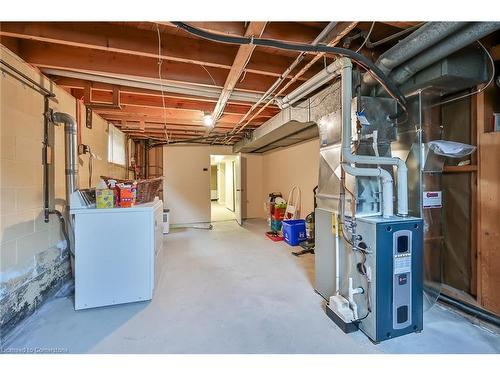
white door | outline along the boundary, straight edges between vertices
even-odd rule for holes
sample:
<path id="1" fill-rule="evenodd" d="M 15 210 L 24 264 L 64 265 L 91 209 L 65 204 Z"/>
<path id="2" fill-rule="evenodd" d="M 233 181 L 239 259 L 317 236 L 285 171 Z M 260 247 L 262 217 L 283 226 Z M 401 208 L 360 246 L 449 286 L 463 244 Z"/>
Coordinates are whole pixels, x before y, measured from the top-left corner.
<path id="1" fill-rule="evenodd" d="M 240 226 L 242 223 L 242 194 L 241 163 L 241 154 L 236 156 L 234 167 L 234 181 L 235 193 L 234 197 L 235 209 L 235 214 L 236 220 Z"/>

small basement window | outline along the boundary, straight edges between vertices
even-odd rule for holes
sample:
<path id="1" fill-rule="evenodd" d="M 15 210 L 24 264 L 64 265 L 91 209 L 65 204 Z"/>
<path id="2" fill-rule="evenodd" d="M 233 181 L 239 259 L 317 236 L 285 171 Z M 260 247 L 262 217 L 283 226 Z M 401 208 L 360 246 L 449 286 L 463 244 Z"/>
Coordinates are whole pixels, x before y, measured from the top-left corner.
<path id="1" fill-rule="evenodd" d="M 124 166 L 126 165 L 126 139 L 125 134 L 113 125 L 109 123 L 108 134 L 108 162 Z"/>

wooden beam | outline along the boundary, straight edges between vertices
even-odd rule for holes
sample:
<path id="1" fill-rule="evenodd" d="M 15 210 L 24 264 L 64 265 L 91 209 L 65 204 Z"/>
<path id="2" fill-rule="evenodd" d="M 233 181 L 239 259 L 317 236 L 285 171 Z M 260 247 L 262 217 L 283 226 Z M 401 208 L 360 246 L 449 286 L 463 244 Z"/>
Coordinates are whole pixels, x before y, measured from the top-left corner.
<path id="1" fill-rule="evenodd" d="M 187 125 L 175 124 L 168 122 L 167 127 L 169 131 L 196 131 L 204 133 L 206 129 L 206 127 L 202 125 Z M 127 129 L 134 130 L 140 129 L 140 121 L 126 121 L 124 120 L 120 121 L 116 121 L 112 120 L 111 122 L 115 124 L 119 127 Z M 164 131 L 164 123 L 157 123 L 146 121 L 144 120 L 145 127 L 144 128 L 145 131 Z M 223 132 L 232 128 L 226 124 L 226 127 L 222 127 L 215 132 L 219 131 Z"/>
<path id="2" fill-rule="evenodd" d="M 155 96 L 120 92 L 120 104 L 123 105 L 148 108 L 162 108 L 164 103 L 167 109 L 173 109 L 197 111 L 208 112 L 212 112 L 214 107 L 214 103 L 192 100 L 185 98 L 180 99 L 176 98 L 164 97 L 164 102 L 161 96 Z M 92 89 L 92 99 L 94 103 L 101 103 L 112 104 L 112 94 L 110 91 L 98 90 Z M 249 107 L 232 104 L 227 104 L 224 113 L 241 115 L 246 113 Z M 262 117 L 270 118 L 280 111 L 276 108 L 270 108 L 262 113 Z"/>
<path id="3" fill-rule="evenodd" d="M 422 22 L 416 21 L 409 21 L 399 22 L 387 21 L 383 22 L 384 21 L 380 22 L 391 26 L 402 29 L 406 29 L 412 27 L 421 23 Z"/>
<path id="4" fill-rule="evenodd" d="M 23 40 L 20 44 L 21 57 L 31 64 L 41 68 L 48 68 L 68 70 L 85 73 L 118 74 L 132 76 L 138 78 L 151 78 L 158 79 L 159 75 L 158 68 L 158 61 L 154 58 L 88 49 L 33 41 Z M 227 76 L 227 70 L 213 67 L 204 68 L 197 65 L 173 61 L 163 61 L 161 73 L 163 80 L 194 84 L 204 86 L 222 88 Z M 275 76 L 259 75 L 252 73 L 247 73 L 245 80 L 238 85 L 238 89 L 251 92 L 262 93 L 275 81 Z"/>
<path id="5" fill-rule="evenodd" d="M 134 114 L 122 113 L 119 111 L 106 113 L 102 111 L 96 111 L 100 116 L 109 121 L 117 121 L 126 120 L 127 122 L 132 121 L 138 122 L 143 120 L 147 122 L 153 123 L 163 124 L 164 120 L 163 116 L 155 116 L 140 114 Z M 204 125 L 202 120 L 187 119 L 169 118 L 167 116 L 167 123 L 171 123 L 170 122 L 181 125 L 193 125 L 202 126 Z M 234 122 L 220 122 L 219 125 L 221 127 L 231 128 L 234 126 Z M 250 125 L 256 126 L 260 126 L 262 122 L 254 122 Z"/>
<path id="6" fill-rule="evenodd" d="M 237 82 L 251 57 L 252 53 L 255 48 L 255 45 L 241 45 L 239 48 L 229 73 L 227 77 L 222 91 L 218 101 L 216 104 L 212 114 L 214 121 L 218 121 L 220 116 L 222 116 L 223 112 L 231 94 L 235 87 Z M 250 22 L 246 30 L 245 35 L 247 37 L 253 37 L 251 36 L 259 37 L 261 36 L 266 26 L 266 22 Z M 208 134 L 211 131 L 207 131 Z"/>
<path id="7" fill-rule="evenodd" d="M 491 52 L 492 56 L 495 61 L 499 61 L 500 59 L 500 44 L 496 44 L 498 45 L 493 46 L 491 50 Z"/>
<path id="8" fill-rule="evenodd" d="M 470 184 L 471 188 L 470 195 L 470 216 L 469 225 L 471 233 L 470 244 L 471 273 L 470 288 L 471 293 L 477 300 L 478 290 L 478 276 L 477 272 L 478 258 L 478 205 L 477 182 L 477 178 L 478 174 L 476 169 L 476 173 L 470 173 Z M 470 101 L 470 143 L 477 147 L 478 144 L 477 117 L 477 99 L 473 97 Z M 471 156 L 470 161 L 472 165 L 479 166 L 477 149 Z"/>
<path id="9" fill-rule="evenodd" d="M 2 27 L 0 31 L 0 35 L 77 47 L 130 54 L 140 56 L 158 58 L 158 37 L 155 29 L 148 32 L 127 27 L 112 25 L 108 23 L 96 22 L 2 22 Z M 160 34 L 162 55 L 163 59 L 182 62 L 189 62 L 203 65 L 229 69 L 233 58 L 237 51 L 238 47 L 192 38 L 187 38 L 172 34 L 166 35 Z"/>
<path id="10" fill-rule="evenodd" d="M 148 117 L 163 117 L 165 113 L 167 118 L 178 120 L 198 121 L 203 122 L 203 113 L 198 110 L 175 109 L 169 108 L 165 112 L 163 108 L 155 107 L 154 108 L 148 107 L 140 107 L 121 104 L 121 108 L 105 107 L 99 107 L 95 109 L 95 112 L 103 115 L 116 114 L 127 114 Z M 223 114 L 220 119 L 222 123 L 236 123 L 241 119 L 242 115 L 238 114 Z"/>
<path id="11" fill-rule="evenodd" d="M 500 211 L 499 207 L 500 197 L 500 169 L 497 164 L 500 157 L 500 132 L 494 132 L 491 126 L 492 124 L 493 113 L 499 110 L 498 101 L 500 90 L 497 86 L 491 86 L 476 96 L 477 104 L 478 164 L 478 181 L 477 185 L 478 203 L 478 263 L 477 267 L 478 273 L 478 299 L 483 307 L 500 315 L 500 293 L 498 293 L 498 285 L 500 285 L 500 274 L 498 270 L 500 266 L 500 219 Z"/>
<path id="12" fill-rule="evenodd" d="M 204 29 L 208 31 L 224 35 L 241 36 L 245 33 L 246 28 L 245 27 L 245 22 L 189 22 L 189 24 L 195 27 Z"/>
<path id="13" fill-rule="evenodd" d="M 283 40 L 300 43 L 309 43 L 313 41 L 322 30 L 323 27 L 314 27 L 307 24 L 296 22 L 270 22 L 262 37 L 272 39 Z"/>
<path id="14" fill-rule="evenodd" d="M 357 22 L 339 22 L 328 35 L 325 39 L 329 41 L 327 46 L 334 46 L 346 35 L 353 29 L 357 26 Z M 307 71 L 320 59 L 326 54 L 324 53 L 319 53 L 314 56 L 312 60 L 307 63 L 292 79 L 285 83 L 285 85 L 274 95 L 278 96 L 286 93 L 293 89 L 295 83 L 297 83 L 297 79 L 303 75 Z M 236 131 L 238 132 L 242 131 L 247 125 L 267 107 L 267 103 L 263 106 L 243 124 L 237 124 L 242 126 Z"/>
<path id="15" fill-rule="evenodd" d="M 213 42 L 197 38 L 182 37 L 177 34 L 160 33 L 161 45 L 161 50 L 158 49 L 158 38 L 156 30 L 138 32 L 137 29 L 100 22 L 80 22 L 76 23 L 58 22 L 9 22 L 1 24 L 0 35 L 22 39 L 97 50 L 107 52 L 112 52 L 158 59 L 159 55 L 163 60 L 200 65 L 230 70 L 239 46 Z M 272 65 L 261 59 L 257 60 L 251 64 L 249 72 L 265 75 L 278 76 L 282 66 L 286 65 L 289 58 L 279 55 Z"/>
<path id="16" fill-rule="evenodd" d="M 213 98 L 167 92 L 164 92 L 163 97 L 180 101 L 191 101 L 195 103 L 213 103 L 209 112 L 211 112 L 217 100 Z M 51 76 L 51 79 L 63 88 L 78 89 L 83 90 L 88 81 L 80 79 L 55 76 Z M 122 95 L 124 94 L 139 95 L 146 97 L 161 98 L 162 94 L 161 91 L 138 88 L 126 86 L 119 86 L 119 89 Z M 112 92 L 114 85 L 100 82 L 92 82 L 93 96 L 95 91 L 95 90 L 107 92 Z M 241 101 L 230 99 L 228 103 L 243 108 L 249 108 L 253 105 L 251 102 Z M 267 107 L 271 109 L 276 113 L 279 112 L 279 108 L 273 103 Z"/>
<path id="17" fill-rule="evenodd" d="M 285 22 L 280 21 L 276 22 L 269 22 L 264 33 L 262 35 L 263 38 L 267 38 L 293 42 L 308 43 L 314 40 L 317 35 L 321 30 L 322 25 L 313 26 L 310 24 L 299 22 Z M 186 22 L 195 27 L 200 28 L 215 33 L 224 35 L 241 36 L 245 34 L 247 27 L 245 26 L 245 22 Z M 169 23 L 165 24 L 173 30 L 178 30 L 176 27 Z"/>
<path id="18" fill-rule="evenodd" d="M 477 165 L 473 165 L 453 166 L 447 166 L 445 165 L 443 169 L 444 174 L 445 173 L 465 173 L 476 172 L 477 170 Z"/>

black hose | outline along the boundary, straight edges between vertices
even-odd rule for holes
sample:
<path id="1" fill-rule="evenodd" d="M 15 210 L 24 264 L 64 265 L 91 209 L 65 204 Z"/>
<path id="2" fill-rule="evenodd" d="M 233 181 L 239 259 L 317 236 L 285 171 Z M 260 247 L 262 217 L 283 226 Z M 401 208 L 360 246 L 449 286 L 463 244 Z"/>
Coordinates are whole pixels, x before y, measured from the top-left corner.
<path id="1" fill-rule="evenodd" d="M 49 210 L 49 214 L 53 214 L 57 216 L 60 222 L 62 232 L 65 240 L 67 244 L 67 248 L 68 248 L 70 254 L 74 257 L 74 253 L 71 249 L 71 245 L 68 233 L 67 231 L 65 218 L 61 212 L 57 210 L 51 210 L 50 212 Z"/>
<path id="2" fill-rule="evenodd" d="M 439 301 L 443 303 L 451 306 L 466 313 L 486 322 L 496 326 L 496 327 L 500 327 L 500 317 L 492 313 L 481 308 L 459 300 L 445 294 L 441 293 L 438 298 Z"/>
<path id="3" fill-rule="evenodd" d="M 217 42 L 240 45 L 253 44 L 253 45 L 271 47 L 286 50 L 299 52 L 330 53 L 347 57 L 351 59 L 368 71 L 383 87 L 388 93 L 392 97 L 397 100 L 400 106 L 406 111 L 406 98 L 398 88 L 393 81 L 388 78 L 372 61 L 363 55 L 351 50 L 343 48 L 320 45 L 316 45 L 284 42 L 272 39 L 248 37 L 239 37 L 216 34 L 199 29 L 182 22 L 171 22 L 176 26 L 192 34 L 205 39 Z"/>

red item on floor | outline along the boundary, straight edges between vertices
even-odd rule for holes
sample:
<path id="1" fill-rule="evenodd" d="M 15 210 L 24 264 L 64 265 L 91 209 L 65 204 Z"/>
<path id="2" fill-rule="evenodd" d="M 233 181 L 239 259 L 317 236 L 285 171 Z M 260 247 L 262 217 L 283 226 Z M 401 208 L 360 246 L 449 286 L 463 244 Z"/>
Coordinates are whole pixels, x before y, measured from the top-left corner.
<path id="1" fill-rule="evenodd" d="M 271 213 L 271 218 L 274 220 L 279 221 L 283 220 L 285 215 L 285 208 L 282 208 L 274 207 L 274 210 L 272 214 Z"/>
<path id="2" fill-rule="evenodd" d="M 281 236 L 277 233 L 279 232 L 272 231 L 268 231 L 270 232 L 266 232 L 266 237 L 267 237 L 273 241 L 275 242 L 282 241 L 283 241 L 283 236 Z"/>

